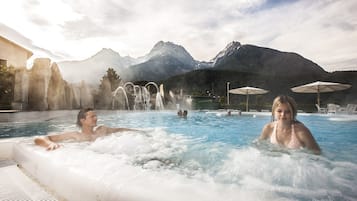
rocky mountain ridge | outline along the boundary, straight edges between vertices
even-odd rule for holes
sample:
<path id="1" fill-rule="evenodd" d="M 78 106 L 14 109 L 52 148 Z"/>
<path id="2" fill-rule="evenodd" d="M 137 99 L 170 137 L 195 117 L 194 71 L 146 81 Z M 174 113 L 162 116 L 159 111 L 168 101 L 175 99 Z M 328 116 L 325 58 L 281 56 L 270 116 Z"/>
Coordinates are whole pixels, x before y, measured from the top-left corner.
<path id="1" fill-rule="evenodd" d="M 236 51 L 241 47 L 241 43 L 236 41 L 233 41 L 230 43 L 222 50 L 210 61 L 213 65 L 213 66 L 217 65 L 220 61 L 221 60 L 232 55 Z"/>
<path id="2" fill-rule="evenodd" d="M 108 68 L 113 68 L 121 77 L 125 81 L 138 81 L 140 80 L 153 81 L 165 80 L 173 76 L 183 74 L 195 70 L 203 69 L 226 70 L 231 70 L 243 72 L 248 72 L 268 74 L 273 75 L 277 74 L 300 75 L 309 75 L 318 76 L 327 72 L 313 62 L 295 53 L 283 52 L 268 48 L 249 45 L 243 45 L 239 42 L 235 41 L 231 42 L 210 61 L 196 61 L 185 48 L 179 45 L 169 42 L 158 41 L 154 46 L 149 53 L 139 58 L 123 57 L 118 53 L 110 49 L 103 49 L 92 57 L 82 61 L 67 61 L 58 63 L 64 79 L 70 82 L 79 82 L 83 80 L 88 83 L 93 84 L 97 84 Z"/>
<path id="3" fill-rule="evenodd" d="M 287 76 L 319 76 L 323 75 L 327 73 L 323 68 L 319 66 L 315 63 L 295 53 L 287 52 L 283 52 L 273 49 L 251 45 L 232 44 L 226 48 L 227 50 L 224 56 L 218 58 L 215 62 L 214 68 L 221 70 L 233 70 L 243 72 L 252 72 L 269 75 L 273 76 L 281 74 Z"/>

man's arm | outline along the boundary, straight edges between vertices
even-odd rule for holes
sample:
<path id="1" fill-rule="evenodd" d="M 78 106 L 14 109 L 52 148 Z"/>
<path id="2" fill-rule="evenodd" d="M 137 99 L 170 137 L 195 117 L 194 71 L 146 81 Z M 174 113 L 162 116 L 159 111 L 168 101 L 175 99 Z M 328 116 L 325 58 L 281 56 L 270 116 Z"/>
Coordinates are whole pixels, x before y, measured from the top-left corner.
<path id="1" fill-rule="evenodd" d="M 76 139 L 75 135 L 76 137 L 77 132 L 70 132 L 66 133 L 58 134 L 54 135 L 40 136 L 35 138 L 34 141 L 35 144 L 46 148 L 48 150 L 53 150 L 58 148 L 61 146 L 56 142 L 60 142 L 66 140 L 72 139 Z"/>
<path id="2" fill-rule="evenodd" d="M 132 131 L 139 131 L 135 129 L 125 128 L 114 128 L 103 126 L 101 126 L 97 128 L 96 132 L 97 132 L 103 135 L 109 135 L 116 132 Z"/>

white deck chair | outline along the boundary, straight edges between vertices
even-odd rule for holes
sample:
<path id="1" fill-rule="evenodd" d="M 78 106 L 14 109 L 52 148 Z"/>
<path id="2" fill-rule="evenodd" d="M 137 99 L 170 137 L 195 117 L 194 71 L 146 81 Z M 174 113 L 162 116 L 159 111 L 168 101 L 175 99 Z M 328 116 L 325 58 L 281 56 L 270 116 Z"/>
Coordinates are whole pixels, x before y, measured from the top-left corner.
<path id="1" fill-rule="evenodd" d="M 342 107 L 338 108 L 338 113 L 343 114 L 357 114 L 357 104 L 347 104 L 347 106 L 346 107 Z"/>
<path id="2" fill-rule="evenodd" d="M 339 111 L 340 105 L 335 104 L 331 103 L 329 104 L 327 104 L 327 113 L 334 113 L 335 114 Z"/>
<path id="3" fill-rule="evenodd" d="M 357 114 L 356 108 L 357 110 L 357 104 L 347 104 L 346 109 L 347 114 Z"/>
<path id="4" fill-rule="evenodd" d="M 317 104 L 314 105 L 317 107 L 318 111 L 318 113 L 327 113 L 327 108 L 323 108 L 321 107 Z"/>

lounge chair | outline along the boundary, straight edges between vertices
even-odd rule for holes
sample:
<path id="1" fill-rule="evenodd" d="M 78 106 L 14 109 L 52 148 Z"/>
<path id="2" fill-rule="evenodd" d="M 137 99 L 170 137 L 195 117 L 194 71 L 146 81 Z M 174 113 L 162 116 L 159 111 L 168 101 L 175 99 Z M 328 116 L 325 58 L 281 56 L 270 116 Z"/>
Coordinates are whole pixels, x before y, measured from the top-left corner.
<path id="1" fill-rule="evenodd" d="M 317 104 L 314 105 L 317 107 L 318 111 L 318 113 L 327 113 L 327 108 L 323 108 L 321 107 Z"/>
<path id="2" fill-rule="evenodd" d="M 346 109 L 346 113 L 349 114 L 357 114 L 357 109 L 356 111 L 357 107 L 357 104 L 347 104 Z"/>
<path id="3" fill-rule="evenodd" d="M 347 104 L 347 106 L 346 107 L 342 107 L 338 108 L 337 113 L 340 114 L 357 114 L 357 104 Z"/>
<path id="4" fill-rule="evenodd" d="M 338 113 L 339 109 L 340 109 L 340 105 L 335 104 L 331 103 L 329 104 L 327 104 L 327 113 L 334 113 L 334 114 Z"/>

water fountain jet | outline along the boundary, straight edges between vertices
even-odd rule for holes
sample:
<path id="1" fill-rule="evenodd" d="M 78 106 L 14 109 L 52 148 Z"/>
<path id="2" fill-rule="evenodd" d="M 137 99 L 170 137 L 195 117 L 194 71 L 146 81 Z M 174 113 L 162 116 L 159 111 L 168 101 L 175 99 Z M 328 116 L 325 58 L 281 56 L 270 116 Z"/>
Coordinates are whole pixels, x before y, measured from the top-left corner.
<path id="1" fill-rule="evenodd" d="M 124 95 L 125 100 L 124 107 L 125 109 L 125 105 L 129 111 L 130 110 L 128 98 L 126 92 L 126 90 L 121 86 L 120 86 L 111 94 L 113 95 L 112 98 L 113 96 L 112 101 L 112 109 L 116 108 L 115 107 L 115 101 L 116 101 L 120 102 L 119 101 L 117 97 L 117 95 L 119 91 L 120 89 Z"/>

